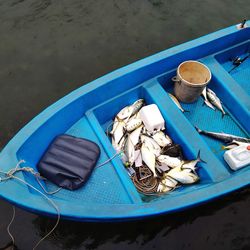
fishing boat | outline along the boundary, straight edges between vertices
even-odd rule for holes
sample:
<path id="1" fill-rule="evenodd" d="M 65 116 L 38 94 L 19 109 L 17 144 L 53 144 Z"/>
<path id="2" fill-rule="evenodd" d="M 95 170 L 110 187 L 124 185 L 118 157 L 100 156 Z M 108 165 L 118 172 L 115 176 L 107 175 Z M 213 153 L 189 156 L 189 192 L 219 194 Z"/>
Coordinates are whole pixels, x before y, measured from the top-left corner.
<path id="1" fill-rule="evenodd" d="M 174 212 L 198 205 L 212 200 L 235 190 L 248 186 L 250 182 L 250 165 L 236 171 L 231 170 L 223 158 L 224 152 L 221 148 L 221 142 L 201 135 L 196 131 L 195 126 L 210 131 L 219 131 L 244 137 L 249 138 L 250 128 L 250 59 L 245 60 L 236 67 L 231 58 L 245 58 L 250 52 L 250 20 L 243 24 L 234 25 L 153 55 L 116 70 L 77 89 L 50 106 L 21 129 L 0 153 L 0 170 L 6 172 L 14 168 L 20 160 L 25 160 L 24 166 L 29 166 L 37 172 L 37 165 L 42 156 L 56 136 L 63 134 L 71 135 L 80 138 L 85 138 L 98 144 L 100 148 L 100 157 L 97 164 L 108 161 L 105 165 L 94 170 L 90 178 L 84 186 L 74 191 L 63 189 L 48 197 L 58 206 L 61 218 L 80 221 L 99 221 L 130 220 Z M 141 98 L 148 104 L 156 104 L 164 118 L 167 132 L 175 142 L 182 146 L 185 158 L 194 159 L 200 150 L 202 159 L 207 163 L 199 163 L 198 173 L 201 180 L 196 184 L 178 188 L 172 192 L 150 198 L 138 192 L 119 157 L 113 157 L 116 153 L 106 133 L 107 128 L 114 117 L 123 107 Z M 200 96 L 197 102 L 181 105 L 190 112 L 182 113 L 170 98 L 167 92 L 172 92 L 173 86 L 171 79 L 175 76 L 178 65 L 187 60 L 198 60 L 207 66 L 212 72 L 212 79 L 209 86 L 218 96 L 223 103 L 227 115 L 222 119 L 220 112 L 216 112 L 203 105 L 203 100 Z M 33 175 L 22 172 L 16 174 L 23 182 L 12 179 L 0 182 L 0 197 L 17 206 L 35 213 L 55 217 L 58 213 L 45 198 L 31 187 L 43 192 Z M 56 186 L 45 180 L 42 185 L 48 190 L 53 190 Z"/>

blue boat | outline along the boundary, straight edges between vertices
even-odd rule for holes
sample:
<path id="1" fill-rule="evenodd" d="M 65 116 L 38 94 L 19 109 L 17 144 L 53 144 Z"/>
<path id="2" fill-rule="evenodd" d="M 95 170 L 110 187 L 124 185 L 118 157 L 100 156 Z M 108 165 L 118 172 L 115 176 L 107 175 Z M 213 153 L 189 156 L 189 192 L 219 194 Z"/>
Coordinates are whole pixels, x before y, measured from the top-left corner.
<path id="1" fill-rule="evenodd" d="M 98 144 L 101 150 L 100 158 L 97 164 L 104 162 L 113 156 L 115 152 L 105 132 L 115 114 L 125 106 L 132 103 L 139 98 L 143 98 L 147 104 L 156 104 L 160 110 L 165 120 L 167 133 L 172 137 L 174 141 L 182 146 L 186 159 L 194 159 L 200 149 L 204 163 L 200 163 L 198 171 L 200 182 L 196 184 L 179 188 L 168 194 L 148 198 L 137 191 L 119 157 L 114 158 L 104 166 L 94 170 L 88 182 L 80 189 L 73 191 L 63 189 L 49 197 L 59 208 L 61 216 L 65 219 L 84 221 L 99 221 L 130 220 L 174 212 L 198 205 L 212 200 L 235 190 L 248 186 L 250 182 L 250 165 L 237 171 L 232 171 L 223 159 L 224 152 L 221 148 L 221 142 L 199 134 L 194 126 L 210 131 L 219 131 L 249 138 L 250 128 L 250 59 L 243 62 L 240 66 L 229 72 L 232 66 L 231 58 L 238 56 L 244 58 L 250 50 L 250 21 L 246 21 L 245 28 L 234 25 L 191 41 L 166 50 L 121 68 L 79 88 L 53 104 L 36 117 L 23 128 L 17 134 L 6 146 L 0 154 L 0 170 L 6 172 L 15 167 L 20 160 L 26 160 L 25 166 L 31 167 L 36 171 L 39 160 L 55 137 L 62 134 L 66 134 L 91 140 Z M 222 119 L 220 111 L 215 112 L 204 105 L 201 96 L 198 101 L 190 104 L 182 104 L 190 113 L 182 113 L 166 93 L 172 91 L 173 85 L 171 78 L 175 76 L 178 65 L 187 60 L 198 60 L 208 66 L 212 73 L 212 80 L 209 86 L 218 96 L 222 101 L 228 115 Z M 0 182 L 0 197 L 17 206 L 35 213 L 46 215 L 54 217 L 57 213 L 51 204 L 41 195 L 28 186 L 16 180 Z M 32 175 L 21 172 L 16 176 L 43 192 Z M 43 183 L 47 190 L 53 190 L 56 186 L 49 182 Z"/>

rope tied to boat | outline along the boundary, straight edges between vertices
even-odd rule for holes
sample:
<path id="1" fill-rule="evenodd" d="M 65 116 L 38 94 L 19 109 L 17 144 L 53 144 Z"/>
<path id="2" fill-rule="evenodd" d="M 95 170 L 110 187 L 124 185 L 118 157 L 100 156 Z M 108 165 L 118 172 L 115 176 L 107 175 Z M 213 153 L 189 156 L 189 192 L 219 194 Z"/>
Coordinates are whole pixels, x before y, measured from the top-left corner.
<path id="1" fill-rule="evenodd" d="M 13 168 L 6 172 L 0 170 L 0 174 L 4 175 L 4 177 L 0 177 L 0 183 L 6 181 L 12 180 L 16 180 L 26 185 L 43 196 L 55 209 L 57 213 L 57 219 L 55 224 L 51 230 L 43 237 L 39 240 L 33 248 L 33 250 L 37 249 L 37 248 L 41 243 L 43 241 L 50 235 L 52 234 L 58 225 L 60 221 L 60 211 L 58 207 L 53 200 L 48 197 L 47 195 L 55 194 L 56 193 L 62 189 L 60 188 L 52 192 L 48 192 L 43 186 L 40 181 L 40 179 L 46 180 L 44 179 L 47 179 L 43 177 L 31 167 L 20 167 L 20 165 L 26 161 L 22 160 L 17 163 L 17 164 L 15 168 Z M 32 174 L 36 179 L 38 183 L 43 190 L 46 194 L 45 194 L 35 187 L 24 180 L 14 175 L 19 172 L 24 172 Z M 11 220 L 8 226 L 7 227 L 7 231 L 12 241 L 13 245 L 15 244 L 15 240 L 13 235 L 12 235 L 10 231 L 10 227 L 14 220 L 15 216 L 15 209 L 13 205 L 13 215 Z"/>
<path id="2" fill-rule="evenodd" d="M 57 213 L 57 220 L 53 228 L 42 238 L 41 238 L 33 248 L 33 250 L 37 249 L 37 248 L 41 243 L 45 239 L 52 234 L 57 227 L 60 221 L 60 211 L 58 207 L 53 200 L 48 197 L 47 195 L 52 195 L 58 192 L 62 189 L 61 187 L 55 190 L 50 192 L 45 189 L 40 180 L 48 180 L 39 174 L 41 173 L 35 171 L 32 167 L 21 167 L 20 165 L 26 162 L 24 160 L 20 160 L 15 167 L 6 172 L 0 170 L 0 174 L 1 174 L 5 177 L 0 177 L 0 183 L 3 182 L 11 180 L 16 180 L 26 185 L 43 196 L 55 209 Z M 24 180 L 14 175 L 19 172 L 30 173 L 31 175 L 35 177 L 37 182 L 44 192 L 43 194 L 39 189 L 38 189 Z M 13 213 L 12 218 L 10 222 L 7 227 L 7 231 L 12 241 L 13 245 L 15 244 L 15 240 L 13 235 L 12 235 L 10 231 L 10 227 L 14 220 L 15 216 L 15 208 L 16 207 L 12 206 L 13 210 Z M 122 153 L 123 152 L 118 152 L 113 155 L 113 156 L 109 158 L 105 161 L 96 166 L 96 169 L 101 167 L 105 165 L 111 161 L 116 157 Z"/>

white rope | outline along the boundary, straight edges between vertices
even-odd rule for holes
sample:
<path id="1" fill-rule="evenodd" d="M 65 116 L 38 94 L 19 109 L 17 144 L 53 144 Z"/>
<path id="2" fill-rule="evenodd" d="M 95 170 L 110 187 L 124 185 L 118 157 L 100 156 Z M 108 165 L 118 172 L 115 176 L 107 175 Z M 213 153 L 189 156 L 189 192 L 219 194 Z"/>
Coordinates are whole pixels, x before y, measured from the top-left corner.
<path id="1" fill-rule="evenodd" d="M 60 211 L 58 207 L 58 206 L 45 194 L 52 195 L 58 192 L 62 189 L 61 187 L 52 192 L 48 192 L 44 187 L 40 181 L 40 179 L 46 180 L 46 178 L 42 177 L 39 172 L 35 172 L 33 168 L 29 167 L 20 167 L 20 163 L 21 164 L 26 162 L 22 160 L 17 163 L 17 164 L 15 168 L 11 169 L 7 172 L 4 172 L 0 170 L 0 173 L 4 174 L 4 178 L 0 177 L 0 182 L 7 181 L 11 179 L 14 179 L 26 185 L 40 194 L 54 207 L 57 213 L 57 220 L 54 226 L 44 237 L 39 240 L 33 248 L 33 250 L 37 249 L 37 248 L 41 243 L 43 241 L 50 235 L 52 234 L 57 227 L 60 221 Z M 17 177 L 13 175 L 18 172 L 27 172 L 32 174 L 36 179 L 38 183 L 42 189 L 46 194 L 42 192 L 27 182 L 18 177 Z M 15 218 L 15 208 L 13 205 L 13 215 L 11 220 L 8 226 L 7 227 L 7 231 L 12 240 L 14 246 L 15 241 L 14 237 L 11 233 L 10 231 L 10 227 L 13 222 Z M 95 169 L 96 169 L 105 165 L 115 158 L 117 156 L 121 154 L 123 152 L 118 152 L 113 155 L 113 156 L 102 163 L 96 166 Z"/>
<path id="2" fill-rule="evenodd" d="M 42 189 L 46 194 L 50 195 L 54 194 L 58 192 L 62 189 L 61 187 L 55 190 L 50 192 L 46 190 L 44 186 L 42 184 L 40 180 L 40 179 L 45 180 L 47 179 L 43 177 L 40 174 L 40 173 L 34 171 L 34 169 L 30 167 L 19 167 L 20 165 L 21 164 L 26 162 L 23 160 L 22 160 L 18 162 L 15 168 L 11 169 L 7 172 L 0 171 L 0 173 L 1 173 L 8 177 L 2 178 L 0 176 L 0 182 L 2 181 L 6 181 L 12 178 L 13 175 L 18 172 L 28 172 L 32 174 L 36 179 L 38 183 Z"/>
<path id="3" fill-rule="evenodd" d="M 52 234 L 58 225 L 60 221 L 60 211 L 58 207 L 53 201 L 52 199 L 51 199 L 46 195 L 36 188 L 25 181 L 15 176 L 13 176 L 13 178 L 24 184 L 28 186 L 43 196 L 55 209 L 57 213 L 57 220 L 54 226 L 44 237 L 39 240 L 33 248 L 33 250 L 37 249 L 37 248 L 40 244 L 43 241 L 50 235 Z"/>
<path id="4" fill-rule="evenodd" d="M 113 156 L 102 163 L 96 166 L 95 169 L 96 169 L 105 165 L 115 158 L 117 156 L 121 154 L 123 152 L 118 151 L 120 152 L 115 153 Z"/>
<path id="5" fill-rule="evenodd" d="M 58 225 L 60 221 L 60 211 L 57 205 L 56 205 L 52 199 L 50 199 L 47 195 L 43 193 L 35 187 L 18 177 L 14 176 L 15 173 L 22 171 L 28 172 L 34 175 L 35 176 L 37 180 L 39 180 L 39 178 L 42 178 L 39 173 L 35 172 L 33 168 L 28 167 L 24 167 L 20 168 L 20 164 L 26 162 L 22 160 L 23 161 L 18 162 L 18 163 L 15 168 L 11 169 L 7 172 L 4 172 L 0 170 L 0 173 L 4 174 L 5 176 L 4 178 L 0 178 L 0 182 L 6 181 L 12 179 L 16 180 L 26 185 L 40 194 L 54 207 L 57 213 L 57 220 L 54 226 L 44 237 L 39 240 L 33 248 L 33 250 L 37 249 L 37 248 L 41 243 L 43 241 L 50 235 L 51 235 Z M 15 241 L 13 236 L 10 231 L 10 227 L 14 220 L 15 216 L 15 210 L 13 206 L 13 215 L 11 220 L 7 228 L 7 231 L 12 240 L 14 246 Z M 52 194 L 57 192 L 62 188 L 60 188 L 53 192 L 47 192 L 40 182 L 41 181 L 38 181 L 39 185 L 40 185 L 43 190 L 44 191 L 48 194 Z"/>
<path id="6" fill-rule="evenodd" d="M 36 175 L 35 177 L 38 183 L 44 192 L 49 195 L 52 195 L 58 192 L 63 188 L 61 187 L 59 188 L 54 191 L 48 192 L 50 191 L 47 191 L 40 181 L 41 177 L 39 180 L 39 176 Z M 44 180 L 46 180 L 45 177 Z"/>
<path id="7" fill-rule="evenodd" d="M 16 210 L 15 212 L 15 208 L 16 207 L 12 206 L 13 211 L 11 220 L 7 227 L 7 231 L 12 241 L 13 247 L 15 244 L 15 240 L 13 235 L 11 234 L 10 229 L 10 228 L 15 218 Z"/>

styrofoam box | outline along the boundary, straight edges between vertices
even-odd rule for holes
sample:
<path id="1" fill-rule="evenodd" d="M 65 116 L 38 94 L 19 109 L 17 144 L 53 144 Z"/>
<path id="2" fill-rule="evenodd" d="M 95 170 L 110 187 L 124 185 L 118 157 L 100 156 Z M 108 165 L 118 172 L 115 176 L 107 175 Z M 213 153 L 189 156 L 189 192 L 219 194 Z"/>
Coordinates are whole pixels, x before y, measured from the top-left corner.
<path id="1" fill-rule="evenodd" d="M 146 128 L 149 132 L 152 132 L 157 130 L 161 130 L 165 129 L 165 122 L 162 116 L 160 111 L 157 106 L 158 105 L 152 104 L 150 105 L 144 106 L 140 111 L 140 117 L 142 120 Z"/>

